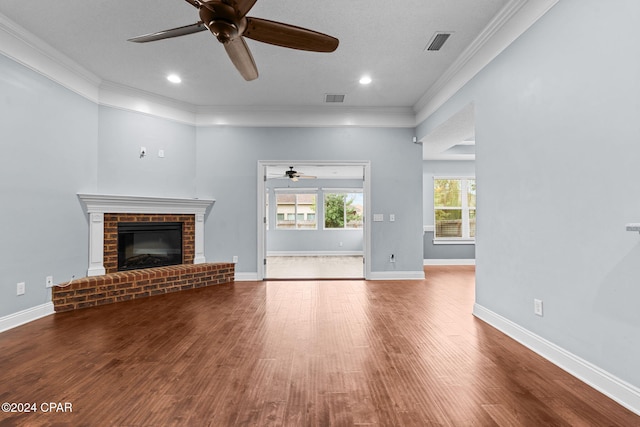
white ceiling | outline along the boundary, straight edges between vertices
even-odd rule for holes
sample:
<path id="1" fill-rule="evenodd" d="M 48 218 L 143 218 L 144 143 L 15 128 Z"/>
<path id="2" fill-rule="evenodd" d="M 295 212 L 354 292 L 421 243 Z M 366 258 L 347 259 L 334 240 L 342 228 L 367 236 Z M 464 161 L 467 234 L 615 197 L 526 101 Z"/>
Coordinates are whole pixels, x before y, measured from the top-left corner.
<path id="1" fill-rule="evenodd" d="M 143 44 L 127 42 L 127 38 L 194 23 L 199 20 L 197 10 L 184 0 L 1 0 L 0 13 L 95 75 L 106 85 L 130 87 L 195 106 L 316 106 L 334 107 L 323 103 L 325 94 L 346 94 L 343 107 L 414 107 L 430 88 L 483 31 L 509 0 L 407 0 L 396 2 L 377 0 L 326 1 L 302 0 L 258 0 L 248 15 L 297 25 L 332 35 L 341 41 L 334 53 L 315 53 L 292 50 L 247 40 L 261 75 L 256 81 L 247 82 L 237 73 L 219 42 L 208 32 Z M 440 52 L 428 52 L 424 50 L 430 38 L 438 31 L 454 32 Z M 183 83 L 177 86 L 166 81 L 166 75 L 172 72 L 182 75 Z M 358 85 L 358 79 L 366 72 L 374 81 L 368 86 Z"/>

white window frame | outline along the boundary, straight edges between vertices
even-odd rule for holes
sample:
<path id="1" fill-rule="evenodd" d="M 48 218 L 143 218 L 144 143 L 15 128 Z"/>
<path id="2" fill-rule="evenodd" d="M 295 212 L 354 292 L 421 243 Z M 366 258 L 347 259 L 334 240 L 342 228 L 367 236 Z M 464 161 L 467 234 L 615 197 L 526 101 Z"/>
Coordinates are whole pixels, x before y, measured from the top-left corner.
<path id="1" fill-rule="evenodd" d="M 364 225 L 359 228 L 346 228 L 346 209 L 345 212 L 345 216 L 344 221 L 345 227 L 340 228 L 334 227 L 330 228 L 326 227 L 326 221 L 325 214 L 326 216 L 325 194 L 348 194 L 359 193 L 363 194 L 364 199 L 364 193 L 362 188 L 355 188 L 322 188 L 322 229 L 324 230 L 331 231 L 335 230 L 340 231 L 359 231 L 363 230 Z"/>
<path id="2" fill-rule="evenodd" d="M 470 236 L 470 212 L 475 211 L 477 215 L 477 206 L 472 208 L 468 207 L 468 181 L 476 181 L 475 176 L 467 176 L 463 177 L 457 176 L 434 176 L 433 181 L 432 188 L 434 204 L 433 209 L 433 234 L 434 232 L 433 244 L 475 244 L 475 236 Z M 436 233 L 437 231 L 436 210 L 447 209 L 453 210 L 457 208 L 438 206 L 435 205 L 435 180 L 456 180 L 460 181 L 461 202 L 462 231 L 462 237 L 437 237 Z"/>
<path id="3" fill-rule="evenodd" d="M 298 213 L 298 204 L 297 195 L 302 194 L 311 194 L 315 196 L 316 200 L 316 209 L 317 211 L 319 197 L 318 188 L 274 188 L 275 198 L 275 228 L 276 230 L 285 231 L 318 230 L 318 216 L 316 210 L 315 227 L 313 228 L 308 227 L 306 228 L 302 228 L 298 227 L 298 215 L 303 213 Z M 294 227 L 291 228 L 279 226 L 277 217 L 278 213 L 277 210 L 278 204 L 277 197 L 279 193 L 287 193 L 296 195 L 296 199 L 294 207 L 294 212 L 287 215 L 294 215 Z"/>

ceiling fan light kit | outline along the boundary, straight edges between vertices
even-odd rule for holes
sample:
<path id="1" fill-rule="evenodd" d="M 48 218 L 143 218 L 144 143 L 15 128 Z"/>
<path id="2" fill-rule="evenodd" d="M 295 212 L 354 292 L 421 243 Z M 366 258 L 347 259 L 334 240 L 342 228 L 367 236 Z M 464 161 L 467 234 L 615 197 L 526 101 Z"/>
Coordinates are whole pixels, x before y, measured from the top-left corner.
<path id="1" fill-rule="evenodd" d="M 317 177 L 315 176 L 305 175 L 301 172 L 294 170 L 294 166 L 290 166 L 289 168 L 290 169 L 285 171 L 285 177 L 290 179 L 293 182 L 297 182 L 300 178 L 305 179 L 316 179 Z"/>
<path id="2" fill-rule="evenodd" d="M 245 80 L 250 81 L 258 78 L 258 72 L 256 64 L 244 38 L 246 37 L 257 41 L 287 48 L 317 52 L 332 52 L 337 49 L 339 42 L 337 38 L 312 30 L 284 23 L 245 16 L 258 0 L 184 0 L 198 9 L 200 20 L 194 24 L 171 29 L 132 38 L 127 41 L 142 43 L 182 36 L 208 30 L 223 44 L 226 52 L 234 65 Z"/>

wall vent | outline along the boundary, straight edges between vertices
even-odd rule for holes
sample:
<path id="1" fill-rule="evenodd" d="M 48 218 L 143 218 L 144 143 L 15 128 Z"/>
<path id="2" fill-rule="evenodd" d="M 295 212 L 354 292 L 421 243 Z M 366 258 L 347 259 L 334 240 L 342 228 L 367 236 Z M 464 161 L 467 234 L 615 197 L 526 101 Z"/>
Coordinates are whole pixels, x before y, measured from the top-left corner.
<path id="1" fill-rule="evenodd" d="M 325 97 L 325 103 L 340 103 L 344 102 L 345 95 L 343 94 L 326 94 Z"/>
<path id="2" fill-rule="evenodd" d="M 425 49 L 427 51 L 439 51 L 447 40 L 452 34 L 452 32 L 436 32 L 430 41 Z"/>

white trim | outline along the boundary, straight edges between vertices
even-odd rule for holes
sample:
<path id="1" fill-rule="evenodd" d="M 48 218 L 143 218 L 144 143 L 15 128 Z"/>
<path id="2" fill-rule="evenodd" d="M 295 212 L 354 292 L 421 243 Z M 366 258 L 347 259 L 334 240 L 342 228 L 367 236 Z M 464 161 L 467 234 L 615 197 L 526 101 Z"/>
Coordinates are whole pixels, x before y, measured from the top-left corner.
<path id="1" fill-rule="evenodd" d="M 296 194 L 294 193 L 309 194 L 316 194 L 320 191 L 318 187 L 292 187 L 294 188 L 288 187 L 273 187 L 273 191 L 276 193 L 291 193 Z"/>
<path id="2" fill-rule="evenodd" d="M 431 177 L 433 181 L 438 180 L 476 180 L 476 176 L 474 175 L 468 175 L 464 176 L 460 175 L 441 175 L 443 176 L 438 175 L 438 176 L 435 175 Z"/>
<path id="3" fill-rule="evenodd" d="M 195 125 L 197 119 L 194 107 L 187 103 L 181 102 L 154 94 L 138 89 L 124 86 L 109 82 L 103 82 L 99 88 L 99 104 L 106 106 L 124 110 L 133 111 L 190 125 Z"/>
<path id="4" fill-rule="evenodd" d="M 519 325 L 476 303 L 473 309 L 473 315 L 512 338 L 559 367 L 620 404 L 640 416 L 640 389 L 620 379 L 608 372 L 535 334 Z"/>
<path id="5" fill-rule="evenodd" d="M 391 271 L 371 272 L 367 280 L 372 280 L 376 281 L 381 280 L 424 280 L 425 276 L 424 271 Z"/>
<path id="6" fill-rule="evenodd" d="M 476 159 L 475 154 L 427 154 L 423 156 L 423 160 L 430 161 L 475 161 Z"/>
<path id="7" fill-rule="evenodd" d="M 54 305 L 51 301 L 47 303 L 43 304 L 20 311 L 0 318 L 0 333 L 5 331 L 55 313 Z"/>
<path id="8" fill-rule="evenodd" d="M 0 13 L 0 52 L 20 64 L 38 73 L 72 91 L 94 102 L 98 102 L 99 94 L 98 88 L 101 79 L 63 54 L 41 39 L 33 35 L 25 29 Z"/>
<path id="9" fill-rule="evenodd" d="M 459 266 L 476 265 L 476 259 L 423 259 L 423 265 L 428 266 L 446 266 L 448 265 Z"/>
<path id="10" fill-rule="evenodd" d="M 85 204 L 88 213 L 144 213 L 167 214 L 204 214 L 208 208 L 215 203 L 215 199 L 200 199 L 156 197 L 145 196 L 108 195 L 104 194 L 78 194 L 78 198 Z"/>
<path id="11" fill-rule="evenodd" d="M 278 256 L 285 257 L 290 256 L 301 257 L 324 256 L 363 256 L 364 252 L 362 251 L 267 251 L 267 257 L 272 256 Z"/>
<path id="12" fill-rule="evenodd" d="M 433 239 L 432 242 L 433 245 L 475 245 L 475 240 L 461 239 L 457 240 L 451 239 L 441 238 L 439 239 Z"/>
<path id="13" fill-rule="evenodd" d="M 424 225 L 423 228 L 423 232 L 435 232 L 435 225 Z"/>
<path id="14" fill-rule="evenodd" d="M 214 106 L 197 108 L 195 126 L 234 126 L 257 127 L 375 127 L 414 128 L 416 124 L 414 110 L 410 107 L 350 107 L 326 106 Z"/>
<path id="15" fill-rule="evenodd" d="M 249 273 L 235 272 L 235 276 L 234 280 L 237 282 L 250 281 L 260 281 L 259 277 L 258 279 L 258 274 L 254 272 L 253 273 Z"/>
<path id="16" fill-rule="evenodd" d="M 505 49 L 527 30 L 560 0 L 511 0 L 496 16 L 487 26 L 484 30 L 419 100 L 414 107 L 416 114 L 416 123 L 420 123 L 430 116 Z"/>
<path id="17" fill-rule="evenodd" d="M 324 187 L 319 189 L 324 193 L 334 194 L 335 193 L 341 194 L 344 193 L 363 193 L 363 191 L 362 187 L 344 187 L 340 188 Z M 358 179 L 362 179 L 360 178 L 355 178 Z"/>

